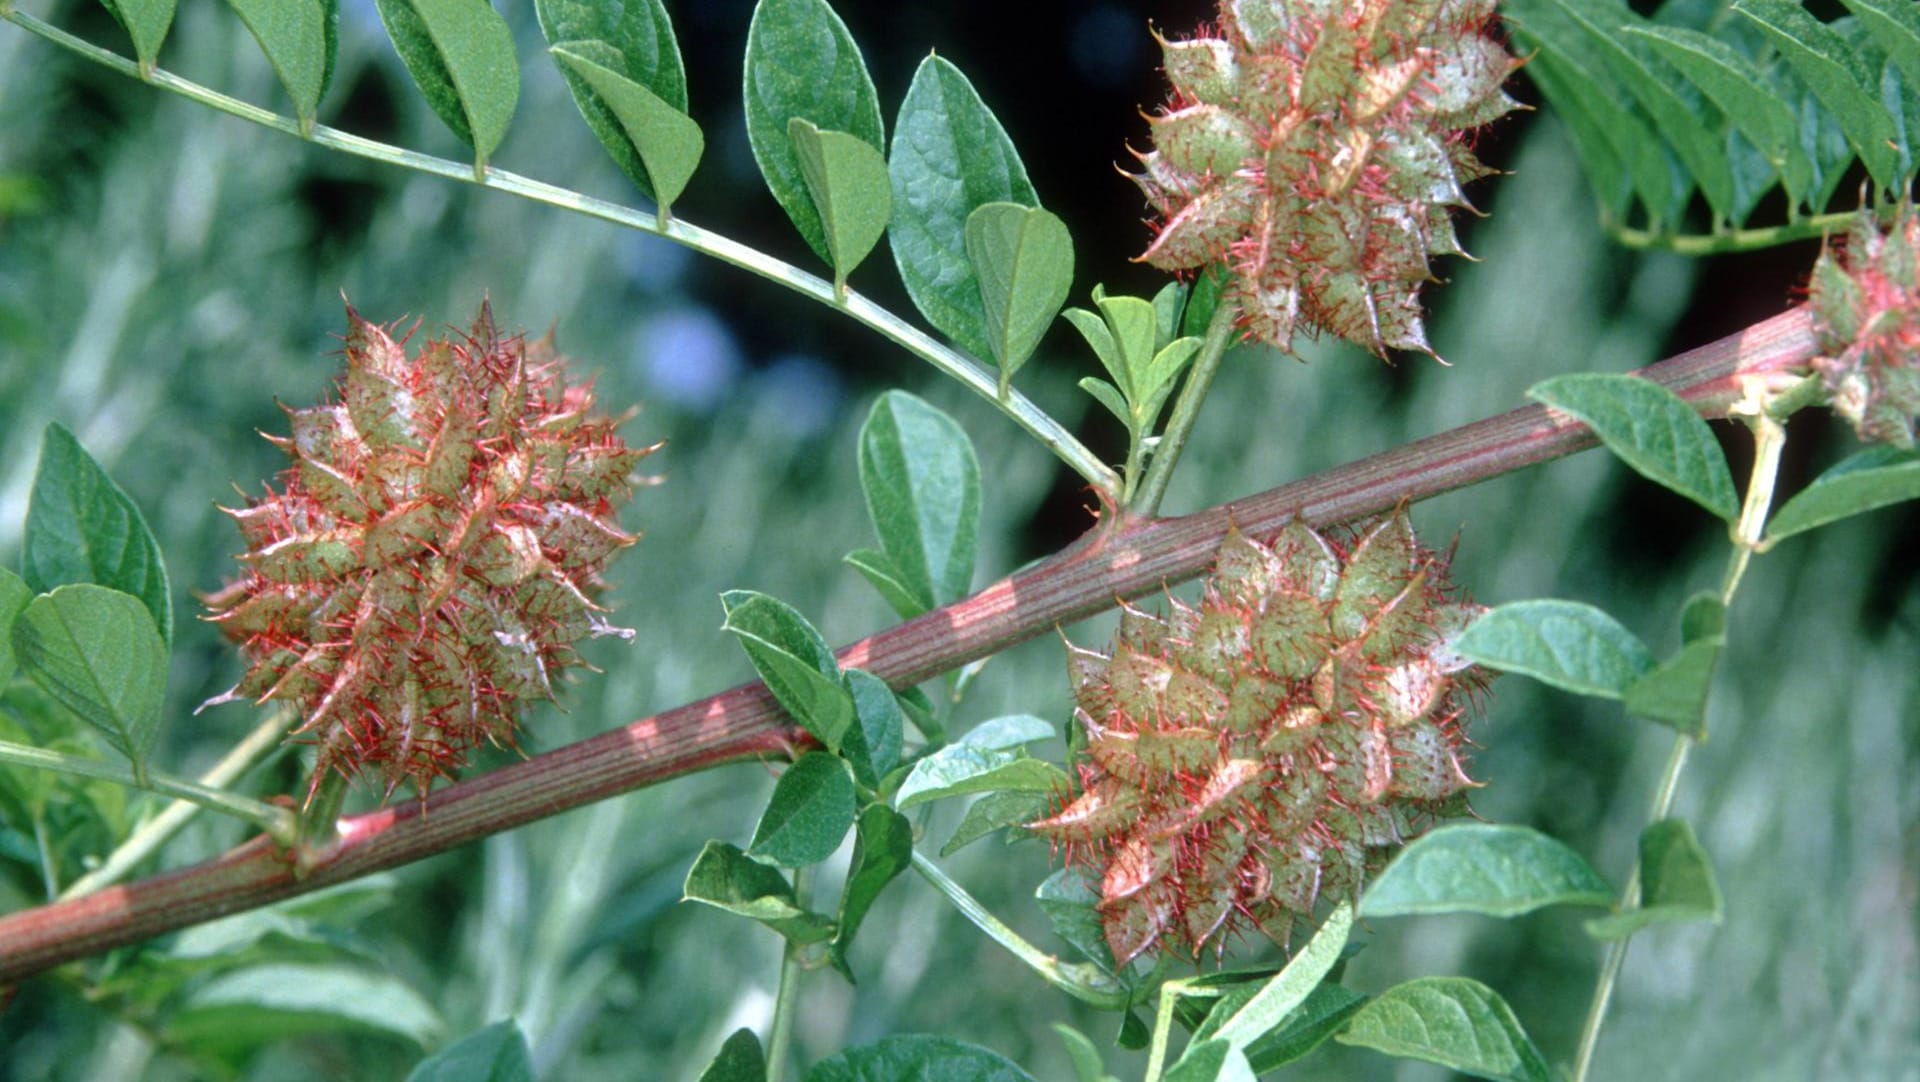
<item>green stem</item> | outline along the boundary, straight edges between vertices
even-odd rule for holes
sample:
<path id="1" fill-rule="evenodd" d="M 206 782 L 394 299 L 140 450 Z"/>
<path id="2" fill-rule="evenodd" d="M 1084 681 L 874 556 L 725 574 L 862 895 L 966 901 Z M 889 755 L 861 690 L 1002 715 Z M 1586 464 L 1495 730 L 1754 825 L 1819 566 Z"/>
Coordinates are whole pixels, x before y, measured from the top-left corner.
<path id="1" fill-rule="evenodd" d="M 1132 495 L 1128 507 L 1137 514 L 1150 517 L 1156 513 L 1168 487 L 1173 469 L 1180 457 L 1195 425 L 1200 409 L 1223 358 L 1235 341 L 1234 325 L 1238 313 L 1234 303 L 1223 300 L 1215 309 L 1200 350 L 1187 376 L 1171 417 L 1156 448 L 1146 476 L 1138 492 Z"/>
<path id="2" fill-rule="evenodd" d="M 1818 238 L 1848 226 L 1861 212 L 1854 210 L 1820 214 L 1775 226 L 1721 231 L 1707 234 L 1678 234 L 1630 228 L 1622 225 L 1609 225 L 1608 230 L 1616 242 L 1630 248 L 1664 250 L 1687 256 L 1700 256 L 1751 251 L 1801 240 Z M 1890 220 L 1896 208 L 1891 204 L 1877 212 L 1883 223 Z"/>
<path id="3" fill-rule="evenodd" d="M 304 131 L 300 122 L 228 96 L 158 68 L 143 76 L 139 65 L 22 12 L 0 12 L 0 17 L 87 59 L 238 118 L 347 154 L 494 190 L 657 235 L 760 276 L 845 313 L 994 404 L 1089 483 L 1116 494 L 1120 489 L 1120 478 L 1058 422 L 1016 390 L 1001 398 L 996 375 L 975 359 L 947 346 L 856 292 L 837 293 L 834 284 L 729 238 L 662 213 L 647 213 L 489 166 L 478 176 L 472 163 L 439 158 L 371 140 L 323 125 Z"/>
<path id="4" fill-rule="evenodd" d="M 30 746 L 0 741 L 0 762 L 108 781 L 190 801 L 209 809 L 240 818 L 255 824 L 283 845 L 293 838 L 295 819 L 290 811 L 194 782 L 153 771 L 146 771 L 142 779 L 127 767 L 111 762 L 55 752 Z"/>
<path id="5" fill-rule="evenodd" d="M 92 893 L 119 880 L 178 832 L 200 809 L 200 805 L 190 800 L 177 800 L 138 828 L 123 842 L 111 852 L 101 865 L 68 886 L 59 896 L 60 900 L 68 900 Z M 198 780 L 200 784 L 214 790 L 224 790 L 280 743 L 291 718 L 287 712 L 274 711 Z"/>
<path id="6" fill-rule="evenodd" d="M 1723 606 L 1730 606 L 1753 553 L 1760 547 L 1775 487 L 1786 434 L 1784 424 L 1773 416 L 1763 379 L 1751 379 L 1745 397 L 1733 410 L 1753 429 L 1756 444 L 1755 459 L 1739 517 L 1732 530 L 1733 552 L 1719 593 Z M 1593 993 L 1576 1056 L 1572 1082 L 1586 1082 L 1600 1031 L 1631 941 L 1629 935 L 1612 942 Z M 1648 824 L 1667 819 L 1684 766 L 1695 741 L 1683 733 L 1676 737 L 1649 813 Z M 1621 912 L 1637 907 L 1641 899 L 1642 866 L 1636 856 L 1618 906 Z"/>
<path id="7" fill-rule="evenodd" d="M 1159 1082 L 1164 1069 L 1177 1002 L 1181 995 L 1193 994 L 1191 979 L 1167 980 L 1160 988 L 1158 1009 L 1143 1082 Z"/>
<path id="8" fill-rule="evenodd" d="M 794 1011 L 798 996 L 797 987 L 801 975 L 800 946 L 789 941 L 784 946 L 773 1015 L 768 1036 L 766 1082 L 780 1082 L 789 1056 Z M 797 908 L 806 909 L 810 891 L 810 868 L 799 868 L 794 871 L 794 890 Z"/>
<path id="9" fill-rule="evenodd" d="M 1102 1009 L 1123 1010 L 1131 1003 L 1126 989 L 1091 965 L 1065 963 L 1035 947 L 1002 922 L 927 857 L 915 849 L 912 854 L 913 867 L 979 929 L 1054 986 L 1074 997 Z"/>
<path id="10" fill-rule="evenodd" d="M 1585 1082 L 1595 1051 L 1599 1034 L 1631 940 L 1631 935 L 1614 941 L 1610 946 L 1591 998 L 1588 1012 L 1582 1030 L 1572 1077 L 1573 1082 Z M 1676 737 L 1647 820 L 1652 823 L 1667 818 L 1682 770 L 1694 741 L 1682 733 Z M 1619 909 L 1625 911 L 1639 906 L 1642 869 L 1637 855 L 1620 898 Z"/>
<path id="11" fill-rule="evenodd" d="M 46 827 L 44 816 L 36 813 L 33 824 L 36 846 L 41 865 L 43 884 L 47 898 L 57 900 L 59 896 L 59 878 Z"/>

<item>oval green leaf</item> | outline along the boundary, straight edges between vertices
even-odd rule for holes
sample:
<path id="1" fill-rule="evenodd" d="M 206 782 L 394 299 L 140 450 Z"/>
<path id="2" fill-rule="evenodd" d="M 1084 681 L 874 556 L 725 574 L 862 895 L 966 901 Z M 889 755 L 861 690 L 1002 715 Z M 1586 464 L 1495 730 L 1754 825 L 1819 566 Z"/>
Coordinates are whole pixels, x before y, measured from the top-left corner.
<path id="1" fill-rule="evenodd" d="M 1368 997 L 1338 984 L 1323 981 L 1279 1026 L 1247 1049 L 1247 1058 L 1256 1072 L 1263 1074 L 1305 1057 L 1344 1027 L 1348 1019 L 1368 1001 Z"/>
<path id="2" fill-rule="evenodd" d="M 629 0 L 623 3 L 597 3 L 590 0 L 536 0 L 535 7 L 543 36 L 550 46 L 566 48 L 646 90 L 676 113 L 687 114 L 689 104 L 684 67 L 673 26 L 661 0 Z M 649 167 L 622 120 L 588 81 L 563 64 L 559 67 L 576 105 L 592 132 L 621 169 L 647 197 L 670 204 L 657 194 Z"/>
<path id="3" fill-rule="evenodd" d="M 801 172 L 820 221 L 837 287 L 843 287 L 846 277 L 860 264 L 884 234 L 890 217 L 891 193 L 884 155 L 867 141 L 846 132 L 824 131 L 803 117 L 794 117 L 789 124 L 789 134 Z"/>
<path id="4" fill-rule="evenodd" d="M 1706 737 L 1705 713 L 1715 667 L 1725 640 L 1716 636 L 1687 643 L 1679 652 L 1633 683 L 1622 697 L 1627 713 L 1668 726 L 1699 741 Z"/>
<path id="5" fill-rule="evenodd" d="M 1557 600 L 1534 600 L 1506 604 L 1486 612 L 1455 639 L 1454 651 L 1471 661 L 1503 671 L 1523 674 L 1564 690 L 1591 696 L 1621 698 L 1632 684 L 1654 668 L 1654 657 L 1641 640 L 1604 612 L 1585 603 Z"/>
<path id="6" fill-rule="evenodd" d="M 943 1082 L 1032 1082 L 1031 1076 L 1009 1060 L 985 1048 L 944 1037 L 916 1034 L 887 1037 L 873 1044 L 851 1048 L 815 1064 L 804 1076 L 804 1082 L 869 1082 L 880 1079 L 922 1079 Z"/>
<path id="7" fill-rule="evenodd" d="M 501 1021 L 465 1036 L 419 1064 L 406 1076 L 406 1082 L 536 1082 L 526 1038 L 513 1021 Z"/>
<path id="8" fill-rule="evenodd" d="M 1882 447 L 1862 451 L 1829 469 L 1778 509 L 1767 524 L 1766 539 L 1771 543 L 1847 517 L 1920 497 L 1920 452 Z"/>
<path id="9" fill-rule="evenodd" d="M 851 696 L 854 709 L 854 723 L 846 730 L 839 753 L 852 767 L 856 781 L 870 790 L 879 788 L 882 779 L 898 765 L 904 737 L 905 715 L 895 695 L 884 681 L 863 670 L 851 669 L 844 673 L 844 682 Z"/>
<path id="10" fill-rule="evenodd" d="M 168 652 L 145 606 L 133 596 L 97 584 L 64 585 L 29 602 L 14 622 L 11 644 L 19 667 L 57 701 L 104 734 L 109 744 L 129 759 L 138 773 L 143 767 L 158 734 L 168 670 Z"/>
<path id="11" fill-rule="evenodd" d="M 889 167 L 893 192 L 892 251 L 910 298 L 930 323 L 964 348 L 982 357 L 992 354 L 980 287 L 966 248 L 966 222 L 975 209 L 991 202 L 1009 202 L 1036 208 L 1040 201 L 1006 132 L 956 66 L 932 54 L 920 64 L 899 113 Z"/>
<path id="12" fill-rule="evenodd" d="M 643 186 L 664 212 L 684 189 L 704 154 L 704 136 L 697 122 L 645 86 L 608 65 L 621 62 L 618 52 L 611 46 L 597 42 L 565 42 L 550 48 L 563 67 L 589 88 L 615 120 L 623 137 L 622 143 L 638 155 L 650 184 Z M 609 147 L 617 162 L 622 156 Z"/>
<path id="13" fill-rule="evenodd" d="M 896 806 L 902 810 L 927 802 L 970 793 L 1009 791 L 1050 793 L 1066 791 L 1069 784 L 1066 774 L 1053 764 L 1016 753 L 955 744 L 935 752 L 916 763 L 896 794 Z"/>
<path id="14" fill-rule="evenodd" d="M 513 114 L 519 94 L 519 74 L 511 32 L 503 18 L 484 0 L 375 0 L 380 17 L 407 70 L 435 113 L 457 136 L 476 151 L 476 168 L 481 168 L 502 139 Z"/>
<path id="15" fill-rule="evenodd" d="M 1625 9 L 1597 8 L 1588 0 L 1582 3 L 1553 0 L 1570 23 L 1580 28 L 1599 56 L 1640 106 L 1699 187 L 1717 221 L 1730 221 L 1733 209 L 1734 181 L 1726 152 L 1721 120 L 1710 105 L 1703 107 L 1696 94 L 1682 95 L 1679 85 L 1641 40 L 1628 36 L 1627 30 L 1646 20 Z M 1605 29 L 1592 20 L 1596 17 L 1608 23 Z"/>
<path id="16" fill-rule="evenodd" d="M 965 431 L 938 409 L 903 391 L 889 391 L 877 399 L 861 429 L 859 444 L 859 476 L 874 529 L 890 564 L 918 607 L 913 616 L 967 595 L 974 570 L 981 505 L 979 464 Z"/>
<path id="17" fill-rule="evenodd" d="M 1900 133 L 1879 95 L 1880 77 L 1840 34 L 1792 0 L 1739 0 L 1732 9 L 1758 25 L 1819 101 L 1831 112 L 1876 184 L 1884 189 L 1899 186 Z"/>
<path id="18" fill-rule="evenodd" d="M 999 367 L 1001 395 L 1005 395 L 1013 374 L 1026 363 L 1064 304 L 1072 282 L 1074 261 L 1071 238 L 1063 221 L 1044 209 L 994 201 L 974 209 L 964 227 L 965 248 L 978 282 L 987 343 Z"/>
<path id="19" fill-rule="evenodd" d="M 852 979 L 844 957 L 854 935 L 873 903 L 888 884 L 910 865 L 913 845 L 912 826 L 906 818 L 885 805 L 877 803 L 868 806 L 861 814 L 856 827 L 854 851 L 840 906 L 836 934 L 830 946 L 829 956 L 834 965 Z"/>
<path id="20" fill-rule="evenodd" d="M 1646 379 L 1617 374 L 1585 373 L 1557 377 L 1532 386 L 1528 396 L 1586 423 L 1611 451 L 1639 474 L 1692 500 L 1728 522 L 1738 516 L 1738 501 L 1723 453 L 1705 421 L 1676 394 Z"/>
<path id="21" fill-rule="evenodd" d="M 226 0 L 257 41 L 294 104 L 296 113 L 303 123 L 311 123 L 331 68 L 328 12 L 320 0 Z"/>
<path id="22" fill-rule="evenodd" d="M 159 50 L 167 37 L 176 9 L 176 0 L 102 0 L 103 4 L 128 33 L 142 68 L 149 69 L 153 66 Z"/>
<path id="23" fill-rule="evenodd" d="M 1909 86 L 1920 86 L 1920 9 L 1908 0 L 1842 0 L 1843 5 L 1852 13 L 1901 72 Z"/>
<path id="24" fill-rule="evenodd" d="M 1668 819 L 1648 825 L 1639 838 L 1642 878 L 1641 899 L 1637 907 L 1586 922 L 1586 931 L 1596 938 L 1606 940 L 1624 938 L 1651 924 L 1681 922 L 1721 922 L 1723 911 L 1722 896 L 1709 859 L 1686 821 L 1678 819 Z"/>
<path id="25" fill-rule="evenodd" d="M 1256 1077 L 1242 1050 L 1224 1040 L 1214 1039 L 1190 1045 L 1175 1065 L 1163 1075 L 1165 1082 L 1255 1082 Z"/>
<path id="26" fill-rule="evenodd" d="M 771 192 L 812 249 L 830 265 L 836 265 L 813 195 L 808 188 L 788 125 L 797 116 L 822 129 L 847 133 L 884 152 L 884 130 L 877 93 L 858 47 L 843 22 L 825 0 L 762 0 L 756 5 L 748 33 L 743 92 L 750 147 Z"/>
<path id="27" fill-rule="evenodd" d="M 1238 1049 L 1244 1049 L 1280 1026 L 1294 1010 L 1304 1002 L 1340 958 L 1351 930 L 1354 914 L 1350 903 L 1342 902 L 1328 916 L 1306 946 L 1241 1008 L 1214 1031 L 1214 1037 Z"/>
<path id="28" fill-rule="evenodd" d="M 749 857 L 734 845 L 710 840 L 691 866 L 683 887 L 683 900 L 697 902 L 758 921 L 796 943 L 811 943 L 826 940 L 833 934 L 832 922 L 824 916 L 798 907 L 791 883 L 781 872 Z"/>
<path id="29" fill-rule="evenodd" d="M 1403 983 L 1386 991 L 1360 1009 L 1336 1039 L 1345 1044 L 1374 1049 L 1393 1056 L 1435 1063 L 1476 1077 L 1507 1082 L 1551 1082 L 1552 1076 L 1542 1055 L 1527 1036 L 1505 1001 L 1488 987 L 1465 977 L 1429 977 Z"/>
<path id="30" fill-rule="evenodd" d="M 17 667 L 12 645 L 12 628 L 17 618 L 33 597 L 33 592 L 20 578 L 9 571 L 0 567 L 0 693 L 4 692 Z"/>
<path id="31" fill-rule="evenodd" d="M 830 751 L 838 751 L 847 728 L 853 723 L 854 709 L 851 694 L 842 682 L 836 661 L 824 638 L 795 610 L 770 596 L 752 591 L 729 591 L 721 596 L 727 616 L 722 628 L 738 637 L 757 673 L 784 709 Z"/>
<path id="32" fill-rule="evenodd" d="M 742 1027 L 729 1036 L 715 1058 L 701 1074 L 697 1082 L 766 1082 L 767 1072 L 764 1052 L 757 1037 L 752 1030 Z"/>
<path id="33" fill-rule="evenodd" d="M 1054 798 L 1047 794 L 1032 792 L 996 792 L 984 794 L 973 802 L 948 840 L 941 848 L 940 855 L 946 857 L 977 840 L 1001 829 L 1017 826 L 1045 817 L 1054 807 Z"/>
<path id="34" fill-rule="evenodd" d="M 1367 890 L 1358 909 L 1362 917 L 1386 917 L 1419 914 L 1465 912 L 1508 918 L 1553 905 L 1608 906 L 1614 901 L 1614 891 L 1583 857 L 1563 843 L 1527 827 L 1475 823 L 1441 827 L 1413 841 L 1393 860 Z"/>
<path id="35" fill-rule="evenodd" d="M 1105 973 L 1114 974 L 1117 967 L 1105 935 L 1097 905 L 1101 898 L 1096 885 L 1077 869 L 1070 867 L 1054 872 L 1035 891 L 1036 903 L 1048 919 L 1056 934 Z"/>
<path id="36" fill-rule="evenodd" d="M 1729 122 L 1752 142 L 1780 177 L 1790 204 L 1800 206 L 1813 182 L 1813 165 L 1799 144 L 1798 121 L 1791 106 L 1774 92 L 1759 74 L 1757 65 L 1729 44 L 1689 28 L 1656 25 L 1623 27 L 1623 33 L 1642 39 L 1717 105 Z"/>
<path id="37" fill-rule="evenodd" d="M 826 752 L 809 752 L 782 773 L 747 851 L 749 857 L 786 867 L 799 867 L 816 863 L 834 853 L 855 821 L 856 790 L 847 766 Z"/>
<path id="38" fill-rule="evenodd" d="M 1045 719 L 1030 714 L 1010 714 L 980 722 L 959 738 L 959 743 L 992 750 L 1010 750 L 1055 737 L 1058 733 L 1053 724 Z"/>
<path id="39" fill-rule="evenodd" d="M 35 593 L 44 593 L 65 584 L 94 583 L 138 597 L 148 610 L 164 642 L 171 643 L 172 622 L 169 583 L 159 546 L 136 505 L 92 458 L 67 429 L 56 423 L 46 427 L 23 537 L 22 579 Z"/>
<path id="40" fill-rule="evenodd" d="M 435 1007 L 404 981 L 384 974 L 338 965 L 266 964 L 219 974 L 190 994 L 182 1005 L 171 1013 L 162 1032 L 167 1040 L 203 1050 L 250 1048 L 305 1033 L 367 1031 L 390 1034 L 426 1046 L 437 1041 L 446 1028 Z"/>

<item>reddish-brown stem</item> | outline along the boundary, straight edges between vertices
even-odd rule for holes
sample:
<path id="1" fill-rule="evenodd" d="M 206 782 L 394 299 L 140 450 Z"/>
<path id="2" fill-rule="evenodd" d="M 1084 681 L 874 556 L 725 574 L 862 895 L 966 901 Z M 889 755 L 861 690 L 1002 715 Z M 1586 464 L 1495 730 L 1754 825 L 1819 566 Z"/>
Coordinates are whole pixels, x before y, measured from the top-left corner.
<path id="1" fill-rule="evenodd" d="M 788 755 L 809 737 L 789 724 L 763 687 L 749 684 L 434 792 L 425 803 L 409 802 L 346 819 L 338 842 L 294 867 L 288 855 L 259 838 L 212 861 L 0 918 L 0 987 L 68 961 L 426 857 L 468 842 L 666 779 L 724 763 Z M 1206 571 L 1230 525 L 1253 534 L 1275 531 L 1298 514 L 1316 527 L 1336 524 L 1572 453 L 1595 442 L 1584 426 L 1537 406 L 1527 406 L 1234 502 L 1183 517 L 1110 522 L 1058 555 L 961 601 L 848 646 L 838 654 L 842 665 L 869 670 L 898 688 L 915 684 L 1060 625 Z M 1797 309 L 1641 371 L 1712 416 L 1737 399 L 1739 375 L 1790 371 L 1814 357 L 1817 346 L 1804 309 Z"/>

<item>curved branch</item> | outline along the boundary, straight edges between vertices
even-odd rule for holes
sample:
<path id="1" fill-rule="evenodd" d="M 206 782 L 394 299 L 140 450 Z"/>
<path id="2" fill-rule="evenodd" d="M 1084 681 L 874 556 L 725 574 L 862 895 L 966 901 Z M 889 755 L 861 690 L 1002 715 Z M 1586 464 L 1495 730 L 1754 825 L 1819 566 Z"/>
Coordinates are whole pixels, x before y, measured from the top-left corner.
<path id="1" fill-rule="evenodd" d="M 428 799 L 343 819 L 339 842 L 294 867 L 290 855 L 259 838 L 212 861 L 0 918 L 0 986 L 85 956 L 436 854 L 471 841 L 676 776 L 726 763 L 789 754 L 809 739 L 789 725 L 764 687 L 749 684 L 434 792 Z M 1589 447 L 1595 442 L 1582 424 L 1529 405 L 1234 502 L 1175 519 L 1114 520 L 1057 555 L 976 595 L 846 647 L 838 655 L 842 665 L 865 668 L 897 687 L 907 687 L 1068 622 L 1207 571 L 1230 524 L 1251 533 L 1275 531 L 1297 515 L 1318 526 L 1332 525 L 1459 488 Z M 1805 310 L 1797 309 L 1641 371 L 1709 415 L 1721 414 L 1738 398 L 1738 377 L 1801 368 L 1818 350 Z"/>

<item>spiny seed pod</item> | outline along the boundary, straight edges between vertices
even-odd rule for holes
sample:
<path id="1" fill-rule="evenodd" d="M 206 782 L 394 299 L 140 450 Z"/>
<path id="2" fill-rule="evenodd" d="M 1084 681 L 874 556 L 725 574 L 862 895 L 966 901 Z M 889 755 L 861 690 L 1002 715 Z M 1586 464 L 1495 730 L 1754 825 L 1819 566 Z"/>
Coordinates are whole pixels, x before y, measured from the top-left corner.
<path id="1" fill-rule="evenodd" d="M 1289 350 L 1294 332 L 1331 332 L 1384 357 L 1390 347 L 1430 352 L 1417 293 L 1430 274 L 1428 254 L 1459 254 L 1449 208 L 1468 206 L 1461 185 L 1493 172 L 1473 157 L 1463 132 L 1494 120 L 1517 106 L 1500 88 L 1519 62 L 1485 32 L 1495 0 L 1221 0 L 1217 29 L 1190 40 L 1161 42 L 1173 100 L 1150 123 L 1154 150 L 1139 157 L 1145 171 L 1134 178 L 1161 217 L 1156 238 L 1140 259 L 1165 270 L 1183 271 L 1224 260 L 1231 272 L 1227 291 L 1249 336 Z"/>
<path id="2" fill-rule="evenodd" d="M 1461 765 L 1465 703 L 1483 682 L 1446 644 L 1481 610 L 1452 598 L 1444 557 L 1420 546 L 1403 511 L 1369 526 L 1346 548 L 1296 520 L 1267 544 L 1230 532 L 1195 609 L 1174 600 L 1168 620 L 1126 608 L 1109 655 L 1070 648 L 1069 666 L 1085 743 L 1078 794 L 1031 828 L 1098 872 L 1099 910 L 1112 954 L 1123 963 L 1160 944 L 1220 952 L 1244 923 L 1286 945 L 1295 919 L 1310 919 L 1317 901 L 1352 898 L 1390 851 L 1434 816 L 1458 810 L 1471 783 Z"/>
<path id="3" fill-rule="evenodd" d="M 1883 232 L 1870 212 L 1863 212 L 1853 225 L 1845 244 L 1823 250 L 1811 277 L 1810 298 L 1815 329 L 1825 355 L 1814 360 L 1835 409 L 1852 423 L 1860 438 L 1910 448 L 1915 444 L 1916 418 L 1920 416 L 1920 250 L 1920 215 L 1911 204 L 1901 207 L 1890 227 Z"/>
<path id="4" fill-rule="evenodd" d="M 451 775 L 482 740 L 512 747 L 518 710 L 526 701 L 551 698 L 554 677 L 580 660 L 571 645 L 586 635 L 633 634 L 610 626 L 593 600 L 608 561 L 638 538 L 620 529 L 614 507 L 629 496 L 636 462 L 656 448 L 629 448 L 615 432 L 617 421 L 594 415 L 590 388 L 566 385 L 551 343 L 500 335 L 485 304 L 466 337 L 428 341 L 412 359 L 388 333 L 348 308 L 349 329 L 337 403 L 288 410 L 290 438 L 266 437 L 292 458 L 279 490 L 232 514 L 246 542 L 243 576 L 207 599 L 211 619 L 239 646 L 250 668 L 234 688 L 213 700 L 285 701 L 296 706 L 303 720 L 295 735 L 320 749 L 310 793 L 328 773 L 377 772 L 389 796 L 405 780 L 423 795 L 436 778 Z"/>

